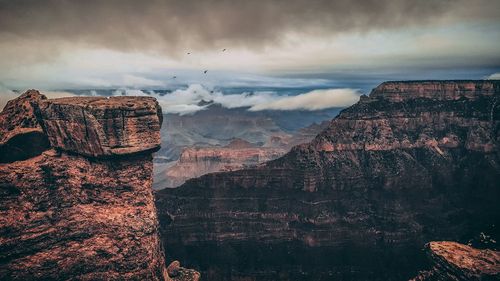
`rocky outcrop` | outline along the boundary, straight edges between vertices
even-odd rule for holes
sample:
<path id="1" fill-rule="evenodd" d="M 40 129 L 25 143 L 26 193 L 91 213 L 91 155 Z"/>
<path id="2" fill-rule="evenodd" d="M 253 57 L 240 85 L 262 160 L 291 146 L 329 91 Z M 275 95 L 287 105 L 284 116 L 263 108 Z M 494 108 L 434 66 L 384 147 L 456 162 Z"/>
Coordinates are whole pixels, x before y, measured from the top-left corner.
<path id="1" fill-rule="evenodd" d="M 450 280 L 459 281 L 500 280 L 500 252 L 486 249 L 484 250 L 476 249 L 469 246 L 454 242 L 443 241 L 441 242 L 431 242 L 426 245 L 425 249 L 428 256 L 431 261 L 432 267 L 430 270 L 420 272 L 420 274 L 411 281 L 431 281 Z"/>
<path id="2" fill-rule="evenodd" d="M 173 261 L 167 268 L 167 273 L 169 277 L 170 277 L 172 281 L 197 281 L 199 280 L 201 276 L 197 271 L 190 269 L 185 268 L 180 266 L 180 262 L 178 261 Z"/>
<path id="3" fill-rule="evenodd" d="M 165 242 L 174 255 L 182 253 L 183 247 L 207 247 L 213 243 L 227 246 L 225 254 L 234 256 L 230 262 L 219 256 L 229 267 L 234 260 L 247 259 L 240 246 L 244 244 L 260 253 L 256 260 L 273 257 L 266 270 L 276 274 L 268 279 L 281 279 L 276 267 L 269 265 L 276 259 L 288 259 L 289 272 L 296 272 L 298 280 L 302 273 L 315 274 L 320 270 L 312 268 L 321 264 L 326 275 L 317 278 L 342 278 L 347 271 L 353 279 L 401 280 L 412 277 L 425 261 L 418 249 L 428 241 L 437 240 L 465 241 L 485 229 L 490 229 L 497 240 L 500 209 L 497 199 L 500 195 L 500 156 L 498 144 L 500 139 L 500 81 L 419 81 L 383 83 L 354 105 L 344 110 L 310 143 L 296 146 L 284 156 L 257 167 L 236 171 L 210 174 L 188 181 L 178 189 L 158 191 L 157 202 L 163 233 L 170 238 Z M 232 264 L 248 276 L 260 272 L 258 267 L 248 268 L 242 263 Z M 187 259 L 208 271 L 212 268 L 202 262 L 203 256 L 190 255 Z M 301 254 L 294 255 L 290 248 L 299 249 Z M 308 253 L 315 253 L 315 258 L 304 258 Z M 338 254 L 344 259 L 331 259 Z"/>
<path id="4" fill-rule="evenodd" d="M 40 154 L 49 147 L 49 141 L 44 133 L 40 123 L 35 115 L 35 105 L 47 98 L 34 90 L 29 90 L 18 98 L 8 102 L 3 110 L 0 114 L 0 163 L 12 162 L 18 160 L 23 160 Z"/>
<path id="5" fill-rule="evenodd" d="M 134 97 L 113 97 L 108 99 L 100 97 L 72 97 L 45 101 L 39 104 L 41 117 L 46 132 L 53 147 L 87 156 L 98 157 L 106 156 L 127 155 L 139 152 L 148 151 L 154 152 L 160 148 L 160 128 L 162 120 L 161 110 L 153 97 L 143 97 L 139 100 Z"/>
<path id="6" fill-rule="evenodd" d="M 37 145 L 36 153 L 12 154 L 0 166 L 0 280 L 168 280 L 164 256 L 158 231 L 158 222 L 152 192 L 152 151 L 159 148 L 160 143 L 159 130 L 161 123 L 160 107 L 154 99 L 139 97 L 117 98 L 69 98 L 49 100 L 35 91 L 29 91 L 7 105 L 0 118 L 3 133 L 2 140 L 7 139 L 3 144 L 14 145 L 8 139 L 22 138 L 23 142 L 15 142 L 16 147 L 23 151 L 32 145 Z M 38 143 L 30 143 L 24 136 L 28 132 L 36 132 Z M 50 141 L 50 147 L 39 145 L 42 139 Z"/>

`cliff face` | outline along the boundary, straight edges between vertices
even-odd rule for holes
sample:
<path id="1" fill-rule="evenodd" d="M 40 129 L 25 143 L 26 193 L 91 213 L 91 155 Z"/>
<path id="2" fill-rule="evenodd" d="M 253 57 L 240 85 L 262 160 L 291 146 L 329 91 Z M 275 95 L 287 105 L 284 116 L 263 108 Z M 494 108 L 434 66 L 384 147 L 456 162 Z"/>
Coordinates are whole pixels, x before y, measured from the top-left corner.
<path id="1" fill-rule="evenodd" d="M 178 189 L 159 191 L 157 202 L 163 231 L 170 239 L 165 243 L 173 249 L 209 243 L 255 243 L 265 249 L 276 243 L 297 243 L 305 252 L 324 249 L 322 258 L 332 261 L 324 264 L 339 279 L 343 272 L 354 272 L 352 276 L 369 279 L 394 279 L 409 278 L 423 259 L 418 249 L 429 240 L 444 239 L 463 241 L 486 229 L 497 235 L 500 210 L 496 199 L 499 198 L 500 162 L 498 147 L 500 123 L 500 83 L 496 81 L 418 81 L 414 82 L 386 82 L 374 89 L 369 97 L 363 96 L 358 103 L 345 110 L 331 122 L 329 127 L 308 144 L 296 146 L 285 156 L 254 168 L 224 173 L 214 173 L 189 181 Z M 291 267 L 298 272 L 312 272 L 314 264 L 295 256 Z M 330 254 L 344 255 L 344 260 L 333 260 Z M 400 255 L 416 258 L 406 261 Z M 363 251 L 363 258 L 356 255 Z"/>
<path id="2" fill-rule="evenodd" d="M 201 147 L 187 148 L 183 150 L 178 161 L 171 167 L 165 171 L 165 180 L 161 182 L 161 187 L 176 187 L 182 184 L 189 179 L 201 176 L 205 174 L 221 171 L 227 171 L 238 170 L 248 166 L 252 166 L 267 161 L 275 159 L 287 152 L 284 148 L 261 147 L 255 146 L 241 139 L 236 139 L 226 146 L 222 147 Z"/>
<path id="3" fill-rule="evenodd" d="M 160 148 L 159 129 L 162 123 L 159 104 L 153 99 L 142 97 L 112 98 L 69 98 L 49 100 L 32 89 L 9 103 L 0 115 L 2 162 L 0 168 L 0 280 L 164 280 L 168 278 L 158 230 L 158 224 L 152 192 L 152 152 Z"/>
<path id="4" fill-rule="evenodd" d="M 308 142 L 312 139 L 320 132 L 327 127 L 329 122 L 325 121 L 319 124 L 315 123 L 299 130 L 290 135 L 286 134 L 282 135 L 273 135 L 262 145 L 251 143 L 243 139 L 235 138 L 231 142 L 224 146 L 206 146 L 200 147 L 194 146 L 183 149 L 178 161 L 155 176 L 155 183 L 154 187 L 157 189 L 170 188 L 179 186 L 189 179 L 201 176 L 210 173 L 222 171 L 233 171 L 257 165 L 277 158 L 284 155 L 295 145 Z"/>
<path id="5" fill-rule="evenodd" d="M 454 242 L 441 241 L 443 242 L 430 242 L 425 247 L 426 253 L 431 261 L 432 267 L 430 270 L 420 272 L 420 274 L 411 281 L 430 281 L 451 280 L 458 281 L 500 280 L 500 252 L 492 250 L 481 250 L 473 248 L 469 246 Z"/>

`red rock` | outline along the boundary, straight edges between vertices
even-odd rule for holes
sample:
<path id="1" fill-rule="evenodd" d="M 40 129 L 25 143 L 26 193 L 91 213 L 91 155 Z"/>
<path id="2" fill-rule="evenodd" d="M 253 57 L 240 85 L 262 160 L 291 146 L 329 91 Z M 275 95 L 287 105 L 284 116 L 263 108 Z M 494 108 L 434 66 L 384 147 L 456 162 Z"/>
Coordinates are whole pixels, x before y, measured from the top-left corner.
<path id="1" fill-rule="evenodd" d="M 100 97 L 73 97 L 48 100 L 40 103 L 40 110 L 46 132 L 53 147 L 93 157 L 123 155 L 146 151 L 153 152 L 160 148 L 160 129 L 162 121 L 161 109 L 155 99 L 150 97 L 112 97 L 108 98 Z"/>
<path id="2" fill-rule="evenodd" d="M 37 118 L 35 113 L 37 105 L 47 98 L 35 90 L 29 90 L 17 98 L 8 102 L 3 110 L 0 114 L 0 163 L 11 162 L 19 160 L 23 160 L 40 154 L 50 146 L 47 138 L 43 131 L 42 127 Z"/>
<path id="3" fill-rule="evenodd" d="M 466 81 L 446 81 L 444 84 L 443 81 L 399 81 L 384 82 L 374 89 L 370 95 L 370 99 L 384 99 L 393 102 L 399 102 L 419 98 L 424 98 L 436 100 L 455 100 L 463 98 L 468 99 L 476 99 L 482 96 L 494 96 L 498 90 L 498 85 L 491 81 L 464 80 Z"/>
<path id="4" fill-rule="evenodd" d="M 170 277 L 174 277 L 178 276 L 179 273 L 180 263 L 179 261 L 173 261 L 167 268 L 167 272 L 169 276 Z"/>
<path id="5" fill-rule="evenodd" d="M 180 158 L 176 163 L 165 171 L 164 179 L 161 183 L 161 188 L 170 187 L 176 187 L 182 184 L 188 179 L 195 178 L 210 173 L 221 171 L 229 171 L 238 170 L 250 166 L 256 165 L 279 157 L 285 154 L 286 150 L 282 148 L 258 147 L 247 146 L 242 144 L 238 144 L 234 146 L 224 147 L 211 147 L 187 148 L 182 151 Z"/>
<path id="6" fill-rule="evenodd" d="M 160 108 L 154 99 L 142 97 L 112 98 L 70 98 L 47 100 L 36 91 L 30 91 L 19 98 L 8 103 L 0 119 L 2 139 L 8 141 L 10 134 L 23 135 L 27 131 L 47 136 L 54 147 L 38 155 L 26 155 L 27 159 L 14 158 L 15 162 L 0 164 L 0 280 L 168 280 L 163 251 L 158 231 L 158 221 L 152 193 L 152 152 L 159 147 Z M 199 274 L 191 270 L 186 270 L 193 279 L 183 280 L 198 280 Z M 112 155 L 125 155 L 126 157 L 107 157 Z M 14 124 L 13 130 L 4 127 Z M 24 147 L 37 144 L 23 143 Z M 43 126 L 39 124 L 37 120 L 42 120 Z M 23 110 L 15 110 L 20 105 Z"/>
<path id="7" fill-rule="evenodd" d="M 188 179 L 195 178 L 210 173 L 225 171 L 233 171 L 257 165 L 277 158 L 285 154 L 294 145 L 309 141 L 318 133 L 328 126 L 328 122 L 324 122 L 320 124 L 315 124 L 301 129 L 293 135 L 275 135 L 269 138 L 268 142 L 261 146 L 249 142 L 238 138 L 233 139 L 230 143 L 223 147 L 217 146 L 195 147 L 184 148 L 177 162 L 170 166 L 157 176 L 155 184 L 155 188 L 160 189 L 168 187 L 176 187 L 182 184 Z"/>
<path id="8" fill-rule="evenodd" d="M 426 251 L 432 263 L 432 269 L 422 272 L 412 280 L 417 281 L 448 280 L 468 280 L 472 281 L 477 280 L 496 280 L 500 279 L 500 252 L 488 249 L 482 250 L 458 243 L 446 241 L 431 242 L 426 245 Z"/>

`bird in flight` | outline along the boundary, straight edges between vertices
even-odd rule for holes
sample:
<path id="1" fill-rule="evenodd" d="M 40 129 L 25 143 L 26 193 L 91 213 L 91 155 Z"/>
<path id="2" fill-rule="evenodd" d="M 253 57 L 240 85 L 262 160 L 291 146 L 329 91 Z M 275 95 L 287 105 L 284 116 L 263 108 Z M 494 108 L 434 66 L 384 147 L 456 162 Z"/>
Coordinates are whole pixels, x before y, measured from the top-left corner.
<path id="1" fill-rule="evenodd" d="M 224 52 L 226 51 L 226 48 L 225 48 L 221 51 Z"/>
<path id="2" fill-rule="evenodd" d="M 178 77 L 174 76 L 171 78 L 175 79 Z"/>
<path id="3" fill-rule="evenodd" d="M 205 74 L 209 71 L 207 70 L 205 70 L 204 73 Z"/>
<path id="4" fill-rule="evenodd" d="M 192 53 L 188 52 L 187 51 L 187 55 L 190 55 Z"/>

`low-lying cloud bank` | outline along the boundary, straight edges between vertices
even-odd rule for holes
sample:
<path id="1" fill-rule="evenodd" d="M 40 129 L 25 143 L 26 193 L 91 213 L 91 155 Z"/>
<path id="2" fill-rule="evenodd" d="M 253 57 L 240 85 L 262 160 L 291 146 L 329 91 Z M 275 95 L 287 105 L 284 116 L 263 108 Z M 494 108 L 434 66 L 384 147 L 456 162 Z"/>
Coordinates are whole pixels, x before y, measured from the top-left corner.
<path id="1" fill-rule="evenodd" d="M 210 90 L 200 85 L 196 84 L 184 89 L 179 89 L 165 95 L 161 95 L 153 91 L 146 92 L 139 90 L 128 90 L 126 89 L 114 91 L 114 95 L 125 95 L 152 96 L 157 98 L 165 113 L 181 114 L 191 114 L 207 108 L 209 103 L 215 103 L 227 108 L 237 108 L 248 107 L 250 111 L 273 110 L 306 110 L 311 111 L 337 107 L 344 107 L 354 104 L 359 98 L 359 94 L 357 90 L 347 88 L 339 89 L 327 89 L 315 90 L 305 93 L 297 95 L 278 95 L 277 93 L 264 91 L 251 93 L 247 92 L 236 94 L 223 94 L 222 92 Z"/>
<path id="2" fill-rule="evenodd" d="M 307 93 L 301 94 L 294 96 L 285 96 L 269 102 L 253 105 L 250 109 L 251 111 L 268 110 L 319 110 L 334 107 L 344 107 L 349 106 L 356 102 L 359 98 L 359 96 L 356 90 L 346 88 L 344 89 L 336 89 L 314 90 Z"/>
<path id="3" fill-rule="evenodd" d="M 492 74 L 487 77 L 486 78 L 486 79 L 491 80 L 500 80 L 500 73 L 496 73 Z"/>
<path id="4" fill-rule="evenodd" d="M 113 92 L 113 96 L 151 96 L 156 98 L 162 107 L 164 113 L 179 114 L 181 115 L 190 114 L 206 109 L 211 103 L 219 104 L 223 107 L 228 108 L 247 108 L 251 111 L 274 110 L 301 110 L 312 111 L 338 107 L 346 107 L 351 105 L 358 101 L 360 93 L 357 90 L 348 88 L 336 89 L 325 89 L 315 90 L 297 95 L 280 95 L 275 92 L 270 91 L 250 92 L 245 92 L 237 94 L 225 94 L 220 91 L 211 90 L 198 84 L 195 84 L 183 89 L 179 89 L 167 94 L 162 95 L 153 91 L 146 91 L 134 89 L 120 89 Z M 19 96 L 20 93 L 5 89 L 0 89 L 0 109 L 2 109 L 8 101 Z M 71 96 L 76 96 L 72 93 L 63 91 L 43 91 L 41 92 L 49 98 L 55 98 Z M 87 95 L 93 96 L 97 95 L 96 91 L 89 91 Z"/>

